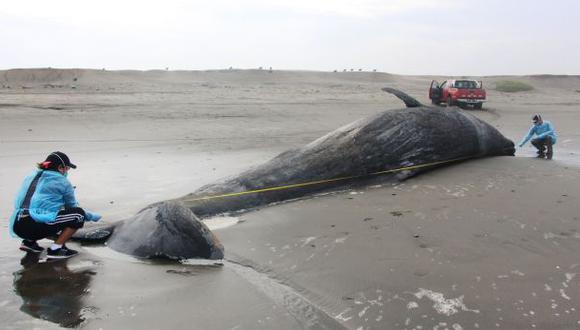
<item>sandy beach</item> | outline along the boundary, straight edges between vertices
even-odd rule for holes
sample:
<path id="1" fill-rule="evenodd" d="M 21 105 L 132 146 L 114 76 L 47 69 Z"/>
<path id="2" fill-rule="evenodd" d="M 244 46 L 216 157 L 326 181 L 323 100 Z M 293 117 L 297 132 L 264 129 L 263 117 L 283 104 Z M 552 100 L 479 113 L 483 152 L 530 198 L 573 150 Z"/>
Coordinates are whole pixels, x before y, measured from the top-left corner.
<path id="1" fill-rule="evenodd" d="M 71 69 L 26 69 L 0 71 L 0 236 L 0 314 L 3 329 L 47 329 L 69 327 L 92 329 L 273 329 L 580 329 L 580 132 L 580 76 L 503 76 L 481 77 L 489 98 L 483 110 L 465 110 L 493 125 L 516 143 L 527 133 L 532 115 L 538 112 L 555 125 L 559 138 L 552 161 L 537 159 L 531 145 L 517 150 L 516 157 L 500 157 L 472 160 L 441 168 L 402 182 L 380 179 L 370 184 L 206 220 L 225 246 L 226 258 L 219 262 L 192 260 L 181 262 L 139 260 L 110 250 L 107 246 L 70 243 L 81 255 L 64 262 L 38 263 L 17 250 L 21 241 L 9 237 L 8 221 L 21 180 L 52 150 L 65 151 L 79 168 L 69 176 L 82 207 L 102 213 L 104 222 L 110 223 L 129 217 L 148 204 L 185 195 L 204 185 L 262 163 L 290 148 L 299 147 L 343 125 L 383 110 L 405 108 L 401 100 L 380 90 L 386 86 L 397 88 L 429 105 L 427 91 L 432 78 L 441 81 L 449 77 L 403 76 L 377 72 L 334 72 L 246 70 L 201 71 L 114 71 Z M 513 79 L 533 86 L 534 90 L 514 93 L 495 91 L 496 82 Z"/>

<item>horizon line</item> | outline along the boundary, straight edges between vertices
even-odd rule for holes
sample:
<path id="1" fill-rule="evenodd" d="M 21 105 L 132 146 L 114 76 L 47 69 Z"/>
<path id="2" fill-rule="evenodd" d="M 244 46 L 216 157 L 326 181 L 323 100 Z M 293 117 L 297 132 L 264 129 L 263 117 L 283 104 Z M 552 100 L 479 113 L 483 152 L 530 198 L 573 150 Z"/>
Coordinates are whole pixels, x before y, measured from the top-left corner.
<path id="1" fill-rule="evenodd" d="M 416 74 L 396 73 L 376 70 L 354 69 L 326 70 L 304 69 L 277 69 L 271 68 L 271 72 L 300 72 L 323 73 L 371 73 L 392 75 L 401 76 L 419 76 L 436 77 L 440 76 L 447 77 L 476 77 L 489 78 L 506 76 L 525 77 L 547 76 L 560 77 L 580 77 L 580 74 L 544 73 L 514 74 L 507 73 L 503 74 L 429 74 Z M 83 67 L 16 67 L 5 69 L 0 67 L 0 71 L 25 70 L 64 70 L 62 71 L 73 70 L 100 71 L 109 72 L 124 72 L 128 71 L 141 72 L 150 72 L 154 71 L 169 72 L 196 72 L 237 71 L 270 71 L 270 67 L 262 67 L 240 68 L 234 67 L 214 69 L 169 69 L 169 67 L 164 68 L 142 69 L 115 69 Z"/>

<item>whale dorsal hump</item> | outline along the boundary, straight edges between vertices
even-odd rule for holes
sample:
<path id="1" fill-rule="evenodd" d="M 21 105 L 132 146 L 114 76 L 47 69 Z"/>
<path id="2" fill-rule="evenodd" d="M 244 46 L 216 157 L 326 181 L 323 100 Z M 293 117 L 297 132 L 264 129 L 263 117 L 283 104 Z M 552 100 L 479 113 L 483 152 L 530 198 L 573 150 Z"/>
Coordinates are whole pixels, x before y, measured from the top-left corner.
<path id="1" fill-rule="evenodd" d="M 381 89 L 386 92 L 390 93 L 394 95 L 403 101 L 407 107 L 411 108 L 414 107 L 419 107 L 424 105 L 415 99 L 407 94 L 399 90 L 393 88 L 387 87 L 385 87 Z"/>

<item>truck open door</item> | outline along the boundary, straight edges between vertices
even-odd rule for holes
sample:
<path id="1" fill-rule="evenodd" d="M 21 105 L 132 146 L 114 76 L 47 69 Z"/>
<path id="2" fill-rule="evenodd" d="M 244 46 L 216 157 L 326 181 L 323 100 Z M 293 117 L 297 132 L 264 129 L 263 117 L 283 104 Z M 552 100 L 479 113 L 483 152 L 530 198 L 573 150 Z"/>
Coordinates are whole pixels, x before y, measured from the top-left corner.
<path id="1" fill-rule="evenodd" d="M 432 104 L 439 104 L 441 97 L 441 89 L 439 84 L 436 80 L 432 80 L 429 91 L 429 97 L 431 100 Z"/>

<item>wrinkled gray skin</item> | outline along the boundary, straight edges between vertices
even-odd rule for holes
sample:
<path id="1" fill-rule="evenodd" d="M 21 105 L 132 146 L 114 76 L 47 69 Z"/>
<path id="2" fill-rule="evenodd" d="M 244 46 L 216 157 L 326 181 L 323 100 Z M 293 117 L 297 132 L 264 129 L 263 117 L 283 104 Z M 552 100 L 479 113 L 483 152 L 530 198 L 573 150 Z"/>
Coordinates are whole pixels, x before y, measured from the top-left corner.
<path id="1" fill-rule="evenodd" d="M 348 183 L 343 181 L 332 184 L 325 184 L 231 197 L 202 200 L 196 200 L 203 197 L 348 176 L 362 176 L 379 171 L 460 158 L 474 158 L 492 156 L 515 155 L 514 144 L 493 127 L 472 115 L 456 108 L 427 107 L 401 91 L 386 88 L 382 89 L 395 95 L 405 102 L 407 109 L 390 110 L 357 121 L 336 130 L 301 148 L 284 152 L 265 164 L 223 181 L 205 186 L 190 194 L 179 199 L 187 208 L 173 202 L 163 202 L 149 206 L 134 217 L 106 227 L 94 227 L 78 231 L 74 237 L 83 241 L 96 241 L 108 239 L 108 246 L 120 252 L 144 258 L 161 257 L 174 259 L 201 258 L 218 259 L 223 257 L 223 247 L 211 232 L 195 216 L 205 217 L 221 213 L 241 210 L 295 198 Z M 405 178 L 430 169 L 433 167 L 406 171 L 398 176 Z"/>
<path id="2" fill-rule="evenodd" d="M 179 203 L 173 202 L 161 202 L 149 206 L 139 212 L 133 217 L 107 227 L 79 231 L 75 238 L 84 241 L 102 240 L 108 238 L 107 245 L 114 250 L 123 253 L 142 258 L 165 258 L 181 260 L 193 258 L 222 259 L 224 255 L 224 249 L 220 242 L 213 234 L 190 210 Z"/>
<path id="3" fill-rule="evenodd" d="M 284 152 L 268 162 L 234 177 L 212 184 L 207 185 L 190 194 L 178 199 L 201 218 L 225 212 L 251 208 L 271 203 L 295 198 L 345 183 L 327 184 L 265 192 L 232 197 L 198 200 L 198 198 L 217 195 L 347 176 L 363 176 L 370 173 L 409 166 L 459 158 L 474 158 L 492 156 L 514 155 L 514 144 L 493 127 L 472 115 L 455 107 L 451 108 L 429 107 L 423 105 L 403 92 L 389 88 L 382 89 L 394 94 L 405 102 L 407 109 L 390 110 L 354 122 L 338 129 L 320 138 L 301 148 Z M 405 172 L 405 178 L 430 169 L 426 168 Z"/>

